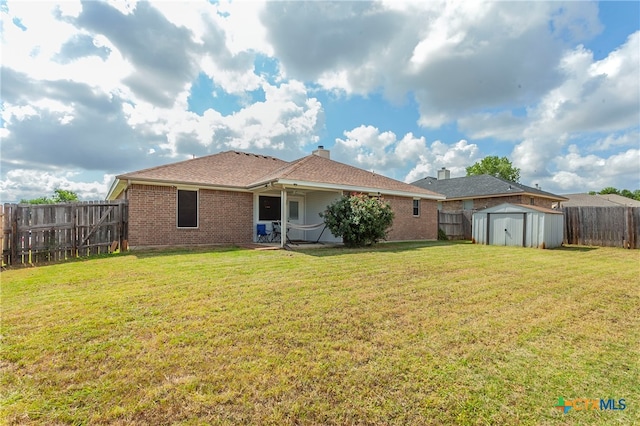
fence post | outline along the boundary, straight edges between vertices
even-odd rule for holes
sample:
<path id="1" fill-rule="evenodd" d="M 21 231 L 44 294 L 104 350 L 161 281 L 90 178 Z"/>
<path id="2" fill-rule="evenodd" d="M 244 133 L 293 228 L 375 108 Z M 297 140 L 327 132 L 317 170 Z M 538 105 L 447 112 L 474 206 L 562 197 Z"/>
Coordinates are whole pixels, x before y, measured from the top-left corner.
<path id="1" fill-rule="evenodd" d="M 636 229 L 632 207 L 625 207 L 625 234 L 624 236 L 625 240 L 623 245 L 625 248 L 632 249 L 636 248 Z"/>
<path id="2" fill-rule="evenodd" d="M 11 234 L 10 241 L 11 245 L 10 254 L 10 264 L 15 264 L 17 260 L 17 250 L 19 237 L 18 237 L 17 208 L 17 204 L 11 204 Z"/>
<path id="3" fill-rule="evenodd" d="M 77 240 L 78 236 L 77 229 L 77 215 L 78 205 L 74 203 L 72 206 L 71 220 L 72 220 L 71 234 L 72 244 L 72 251 L 71 258 L 78 258 L 78 251 Z"/>

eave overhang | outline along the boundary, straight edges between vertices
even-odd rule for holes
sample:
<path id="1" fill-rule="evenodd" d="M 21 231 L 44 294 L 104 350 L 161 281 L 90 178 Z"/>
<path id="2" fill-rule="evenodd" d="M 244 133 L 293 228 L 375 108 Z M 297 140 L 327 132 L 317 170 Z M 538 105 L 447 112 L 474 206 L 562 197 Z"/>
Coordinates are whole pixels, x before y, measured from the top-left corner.
<path id="1" fill-rule="evenodd" d="M 404 191 L 363 186 L 340 184 L 325 183 L 285 179 L 274 179 L 274 180 L 262 182 L 251 185 L 248 189 L 253 191 L 260 190 L 267 187 L 276 188 L 285 188 L 305 190 L 326 191 L 341 191 L 362 193 L 371 194 L 390 195 L 403 197 L 435 200 L 442 201 L 446 199 L 443 195 L 433 194 L 427 194 L 409 191 Z"/>
<path id="2" fill-rule="evenodd" d="M 157 186 L 168 186 L 186 189 L 203 189 L 218 190 L 240 192 L 252 192 L 246 188 L 229 185 L 215 185 L 196 182 L 155 179 L 129 179 L 124 176 L 122 177 L 116 177 L 107 195 L 107 200 L 115 199 L 126 189 L 133 184 Z"/>

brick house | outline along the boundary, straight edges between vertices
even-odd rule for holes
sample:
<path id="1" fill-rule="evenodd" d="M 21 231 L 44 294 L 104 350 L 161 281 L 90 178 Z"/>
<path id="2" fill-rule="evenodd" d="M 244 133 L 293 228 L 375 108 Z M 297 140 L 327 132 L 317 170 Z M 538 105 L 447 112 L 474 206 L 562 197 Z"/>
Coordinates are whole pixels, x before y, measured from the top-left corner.
<path id="1" fill-rule="evenodd" d="M 319 213 L 324 211 L 327 205 L 346 193 L 363 193 L 383 197 L 392 207 L 396 217 L 387 239 L 394 241 L 437 239 L 437 203 L 445 198 L 440 194 L 332 160 L 329 151 L 319 147 L 313 154 L 289 163 L 273 157 L 233 151 L 229 151 L 116 176 L 106 199 L 127 199 L 129 207 L 129 243 L 130 247 L 249 243 L 258 241 L 257 224 L 263 224 L 271 229 L 277 223 L 288 223 L 282 230 L 280 243 L 283 247 L 287 239 L 335 242 L 341 241 L 322 229 Z"/>
<path id="2" fill-rule="evenodd" d="M 535 188 L 509 181 L 489 175 L 482 175 L 454 178 L 450 178 L 450 171 L 444 168 L 438 171 L 438 177 L 426 177 L 412 183 L 413 185 L 445 195 L 446 199 L 438 203 L 438 209 L 444 212 L 463 211 L 475 211 L 497 206 L 504 203 L 528 205 L 545 208 L 551 208 L 559 202 L 568 200 L 564 197 L 544 191 L 539 188 Z"/>

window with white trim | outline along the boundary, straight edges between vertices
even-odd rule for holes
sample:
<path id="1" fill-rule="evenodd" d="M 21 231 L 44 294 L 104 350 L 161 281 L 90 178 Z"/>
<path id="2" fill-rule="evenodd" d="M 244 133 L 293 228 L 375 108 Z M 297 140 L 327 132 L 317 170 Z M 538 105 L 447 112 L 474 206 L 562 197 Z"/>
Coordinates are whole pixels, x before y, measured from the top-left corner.
<path id="1" fill-rule="evenodd" d="M 177 190 L 177 228 L 198 228 L 198 190 Z"/>
<path id="2" fill-rule="evenodd" d="M 420 214 L 420 199 L 414 199 L 413 202 L 413 216 L 419 216 Z"/>

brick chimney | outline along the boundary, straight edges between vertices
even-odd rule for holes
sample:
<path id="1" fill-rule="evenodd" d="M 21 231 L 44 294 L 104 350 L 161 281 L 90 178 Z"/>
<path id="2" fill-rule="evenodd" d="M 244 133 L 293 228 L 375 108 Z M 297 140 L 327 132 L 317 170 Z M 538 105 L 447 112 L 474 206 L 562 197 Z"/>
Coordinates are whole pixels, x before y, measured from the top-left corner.
<path id="1" fill-rule="evenodd" d="M 330 159 L 330 151 L 325 149 L 323 145 L 319 145 L 317 149 L 312 152 L 313 155 L 317 155 L 325 158 Z"/>
<path id="2" fill-rule="evenodd" d="M 443 180 L 450 179 L 450 170 L 449 170 L 444 167 L 441 168 L 443 169 L 438 170 L 437 176 L 437 180 Z"/>

